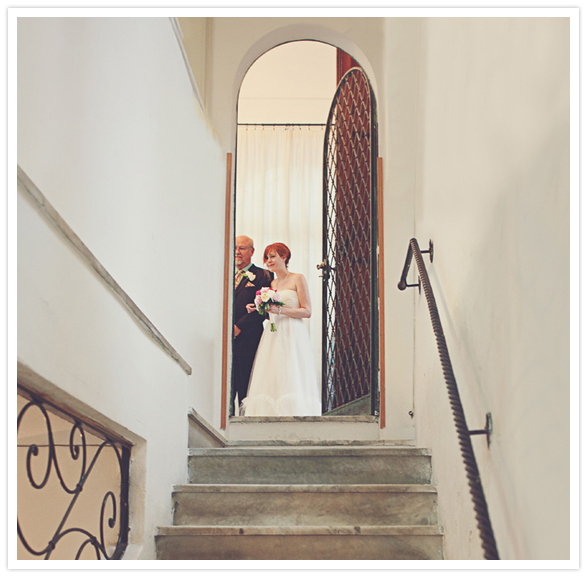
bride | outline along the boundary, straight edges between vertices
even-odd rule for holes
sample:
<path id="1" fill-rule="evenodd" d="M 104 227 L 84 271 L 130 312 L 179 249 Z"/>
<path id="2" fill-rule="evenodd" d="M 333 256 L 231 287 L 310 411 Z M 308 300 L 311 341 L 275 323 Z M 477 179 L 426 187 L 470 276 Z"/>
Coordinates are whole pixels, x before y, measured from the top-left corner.
<path id="1" fill-rule="evenodd" d="M 280 295 L 283 306 L 270 305 L 270 321 L 275 323 L 276 331 L 271 331 L 270 322 L 266 322 L 253 365 L 247 397 L 243 400 L 244 416 L 321 416 L 321 390 L 315 369 L 308 331 L 303 319 L 311 317 L 311 305 L 307 281 L 302 274 L 291 273 L 287 268 L 291 253 L 288 247 L 281 243 L 273 243 L 265 249 L 263 258 L 267 269 L 275 275 L 272 286 Z M 249 304 L 246 309 L 250 313 L 257 313 L 254 304 Z"/>

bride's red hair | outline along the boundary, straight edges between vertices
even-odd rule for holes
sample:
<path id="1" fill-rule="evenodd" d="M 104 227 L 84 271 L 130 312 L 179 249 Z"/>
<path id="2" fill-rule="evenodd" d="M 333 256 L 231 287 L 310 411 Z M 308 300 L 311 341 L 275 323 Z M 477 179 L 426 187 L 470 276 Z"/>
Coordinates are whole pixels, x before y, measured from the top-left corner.
<path id="1" fill-rule="evenodd" d="M 267 261 L 269 252 L 272 251 L 276 252 L 280 257 L 284 259 L 286 268 L 291 257 L 291 252 L 289 248 L 285 244 L 277 242 L 269 245 L 265 248 L 263 256 L 263 261 L 265 262 Z"/>

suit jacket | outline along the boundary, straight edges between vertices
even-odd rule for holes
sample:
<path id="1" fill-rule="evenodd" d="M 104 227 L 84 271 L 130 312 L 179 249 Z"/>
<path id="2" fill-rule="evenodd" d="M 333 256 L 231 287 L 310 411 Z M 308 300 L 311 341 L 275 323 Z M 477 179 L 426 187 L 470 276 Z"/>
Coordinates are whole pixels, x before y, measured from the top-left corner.
<path id="1" fill-rule="evenodd" d="M 253 302 L 257 291 L 263 287 L 270 286 L 272 279 L 271 275 L 268 271 L 253 265 L 249 268 L 249 272 L 255 275 L 255 279 L 251 282 L 245 276 L 241 281 L 235 290 L 234 297 L 234 323 L 241 331 L 235 342 L 241 341 L 242 345 L 245 341 L 252 340 L 251 344 L 253 349 L 253 354 L 255 353 L 263 328 L 263 323 L 264 317 L 255 312 L 249 314 L 246 309 L 246 305 Z"/>

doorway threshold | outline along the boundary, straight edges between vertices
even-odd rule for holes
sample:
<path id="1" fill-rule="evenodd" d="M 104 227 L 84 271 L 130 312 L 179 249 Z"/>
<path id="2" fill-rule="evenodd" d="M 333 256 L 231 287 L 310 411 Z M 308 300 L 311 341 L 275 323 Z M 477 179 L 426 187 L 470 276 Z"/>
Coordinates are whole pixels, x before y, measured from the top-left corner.
<path id="1" fill-rule="evenodd" d="M 230 418 L 227 430 L 227 436 L 229 444 L 234 446 L 259 444 L 280 446 L 281 445 L 301 446 L 310 445 L 371 445 L 375 444 L 396 445 L 407 445 L 406 441 L 397 441 L 381 440 L 378 416 L 361 415 L 341 416 L 327 416 L 305 417 L 298 416 L 282 417 L 234 417 Z"/>
<path id="2" fill-rule="evenodd" d="M 347 423 L 360 422 L 378 422 L 378 417 L 370 415 L 335 415 L 331 416 L 248 416 L 231 417 L 231 423 L 273 423 L 277 422 L 281 423 L 290 422 L 343 422 Z"/>

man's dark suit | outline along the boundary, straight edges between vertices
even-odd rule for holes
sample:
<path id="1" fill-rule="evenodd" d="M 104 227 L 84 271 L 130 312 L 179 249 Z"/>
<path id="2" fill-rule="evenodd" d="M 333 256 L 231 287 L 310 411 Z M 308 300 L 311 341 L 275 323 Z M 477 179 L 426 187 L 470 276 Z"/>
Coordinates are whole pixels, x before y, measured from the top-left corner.
<path id="1" fill-rule="evenodd" d="M 253 302 L 257 291 L 263 287 L 271 285 L 271 274 L 267 271 L 252 264 L 248 271 L 256 276 L 251 282 L 245 275 L 241 280 L 234 293 L 234 324 L 242 331 L 233 341 L 232 389 L 231 394 L 230 413 L 233 414 L 235 396 L 238 392 L 239 404 L 246 395 L 251 371 L 257 349 L 263 330 L 263 317 L 255 311 L 249 314 L 246 309 L 246 305 Z"/>

